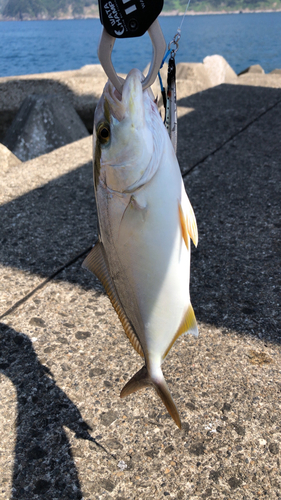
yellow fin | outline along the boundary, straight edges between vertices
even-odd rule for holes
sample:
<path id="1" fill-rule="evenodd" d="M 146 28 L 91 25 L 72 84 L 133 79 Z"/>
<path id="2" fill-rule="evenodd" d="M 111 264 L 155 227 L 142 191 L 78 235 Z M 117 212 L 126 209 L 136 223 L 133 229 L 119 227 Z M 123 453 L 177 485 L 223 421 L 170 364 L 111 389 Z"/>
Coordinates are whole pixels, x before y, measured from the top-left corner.
<path id="1" fill-rule="evenodd" d="M 188 208 L 187 206 L 187 212 L 184 214 L 182 207 L 180 202 L 178 200 L 179 215 L 183 238 L 188 249 L 189 249 L 188 242 L 188 234 L 197 248 L 198 241 L 198 232 L 196 220 L 194 212 L 191 203 L 187 197 Z"/>
<path id="2" fill-rule="evenodd" d="M 188 251 L 189 249 L 189 243 L 187 227 L 186 222 L 182 208 L 180 202 L 178 202 L 178 206 L 180 222 L 182 234 L 182 236 L 186 245 L 187 249 Z"/>
<path id="3" fill-rule="evenodd" d="M 97 277 L 101 282 L 104 287 L 109 298 L 121 322 L 125 332 L 135 350 L 144 358 L 143 350 L 134 330 L 123 309 L 114 284 L 111 278 L 108 268 L 104 249 L 102 243 L 98 242 L 93 248 L 89 254 L 83 262 L 82 267 L 87 269 L 97 276 Z"/>
<path id="4" fill-rule="evenodd" d="M 153 379 L 149 374 L 146 366 L 143 366 L 127 383 L 123 388 L 120 394 L 120 397 L 123 398 L 141 389 L 149 386 L 153 386 L 159 396 L 166 407 L 169 413 L 179 428 L 181 428 L 181 423 L 179 414 L 161 370 L 158 374 L 157 379 Z"/>
<path id="5" fill-rule="evenodd" d="M 191 334 L 197 338 L 198 336 L 198 329 L 195 314 L 193 308 L 191 304 L 189 304 L 188 308 L 180 325 L 180 326 L 171 342 L 165 352 L 163 359 L 165 358 L 176 340 L 184 333 L 188 333 Z"/>

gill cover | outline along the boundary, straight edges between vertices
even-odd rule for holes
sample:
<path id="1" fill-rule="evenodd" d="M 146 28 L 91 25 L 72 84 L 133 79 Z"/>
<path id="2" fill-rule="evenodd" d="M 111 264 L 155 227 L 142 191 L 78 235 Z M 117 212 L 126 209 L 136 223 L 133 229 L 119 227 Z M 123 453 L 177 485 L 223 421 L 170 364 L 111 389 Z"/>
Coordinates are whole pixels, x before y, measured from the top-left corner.
<path id="1" fill-rule="evenodd" d="M 95 180 L 96 186 L 100 180 L 103 185 L 111 190 L 122 193 L 132 192 L 150 181 L 157 170 L 161 159 L 164 138 L 161 132 L 162 121 L 150 90 L 142 91 L 142 83 L 143 75 L 138 69 L 132 69 L 124 82 L 122 97 L 109 80 L 105 86 L 104 93 L 95 113 L 95 129 L 94 146 Z"/>

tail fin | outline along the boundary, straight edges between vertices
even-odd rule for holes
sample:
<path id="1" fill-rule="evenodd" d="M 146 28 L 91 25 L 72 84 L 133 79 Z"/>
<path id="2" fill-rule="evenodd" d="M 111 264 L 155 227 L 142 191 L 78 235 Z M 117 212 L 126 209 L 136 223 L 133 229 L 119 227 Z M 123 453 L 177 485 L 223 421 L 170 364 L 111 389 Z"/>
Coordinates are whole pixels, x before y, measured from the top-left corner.
<path id="1" fill-rule="evenodd" d="M 157 380 L 152 379 L 149 374 L 146 366 L 143 366 L 128 382 L 123 388 L 119 397 L 123 398 L 141 389 L 152 385 L 163 402 L 169 413 L 175 422 L 178 427 L 181 428 L 181 423 L 179 414 L 170 392 L 162 373 L 162 378 Z"/>

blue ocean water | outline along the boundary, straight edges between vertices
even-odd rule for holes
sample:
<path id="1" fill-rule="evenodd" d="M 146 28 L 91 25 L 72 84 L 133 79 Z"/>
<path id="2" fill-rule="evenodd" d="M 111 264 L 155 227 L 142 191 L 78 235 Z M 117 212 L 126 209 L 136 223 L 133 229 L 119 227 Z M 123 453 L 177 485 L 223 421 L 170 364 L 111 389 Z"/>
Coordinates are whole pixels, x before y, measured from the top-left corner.
<path id="1" fill-rule="evenodd" d="M 77 69 L 87 64 L 98 63 L 97 51 L 101 30 L 100 20 L 96 19 L 85 19 L 83 20 L 0 22 L 0 76 L 8 76 Z M 234 14 L 187 16 L 184 20 L 177 61 L 201 62 L 206 55 L 219 54 L 225 58 L 237 73 L 253 64 L 260 64 L 267 73 L 276 68 L 281 68 L 281 11 L 272 13 Z M 113 56 L 114 65 L 117 71 L 127 73 L 133 66 L 143 69 L 151 59 L 151 42 L 147 34 L 140 38 L 116 41 Z M 167 43 L 172 39 L 181 21 L 182 17 L 160 17 L 160 23 Z"/>

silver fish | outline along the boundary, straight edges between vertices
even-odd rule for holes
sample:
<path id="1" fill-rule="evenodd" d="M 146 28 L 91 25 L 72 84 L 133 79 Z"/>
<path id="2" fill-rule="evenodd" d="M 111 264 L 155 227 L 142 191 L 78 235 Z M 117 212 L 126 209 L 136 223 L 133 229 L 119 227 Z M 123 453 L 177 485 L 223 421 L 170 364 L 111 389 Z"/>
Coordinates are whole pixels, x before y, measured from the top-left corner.
<path id="1" fill-rule="evenodd" d="M 190 262 L 190 237 L 197 246 L 198 236 L 195 216 L 185 190 L 180 170 L 173 146 L 159 114 L 150 89 L 143 91 L 141 83 L 143 76 L 139 70 L 133 68 L 126 78 L 121 96 L 108 80 L 95 112 L 94 127 L 94 181 L 99 223 L 99 240 L 85 260 L 83 266 L 94 273 L 102 283 L 134 348 L 144 358 L 145 364 L 122 389 L 120 397 L 124 397 L 147 386 L 153 386 L 177 425 L 181 427 L 180 417 L 161 370 L 161 364 L 177 338 L 184 333 L 198 334 L 196 321 L 189 294 Z"/>

